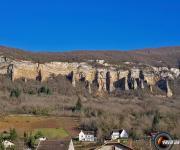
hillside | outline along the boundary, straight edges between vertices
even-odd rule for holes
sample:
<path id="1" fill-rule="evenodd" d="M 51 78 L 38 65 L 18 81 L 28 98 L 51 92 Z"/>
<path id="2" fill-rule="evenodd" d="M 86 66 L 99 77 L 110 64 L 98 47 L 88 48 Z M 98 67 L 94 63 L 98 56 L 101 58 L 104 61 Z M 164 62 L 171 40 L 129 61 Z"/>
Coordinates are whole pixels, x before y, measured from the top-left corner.
<path id="1" fill-rule="evenodd" d="M 0 117 L 6 126 L 7 122 L 4 121 L 4 117 L 10 114 L 15 115 L 20 114 L 44 117 L 49 116 L 73 117 L 78 118 L 78 127 L 69 130 L 76 133 L 80 130 L 92 130 L 96 132 L 98 140 L 102 140 L 107 137 L 112 129 L 126 129 L 132 139 L 142 139 L 151 132 L 162 131 L 169 132 L 173 137 L 180 138 L 180 132 L 179 128 L 180 124 L 180 94 L 179 90 L 180 86 L 180 47 L 170 47 L 154 49 L 149 49 L 130 51 L 77 51 L 61 53 L 34 53 L 17 49 L 4 47 L 0 46 Z M 6 129 L 0 126 L 0 131 Z M 16 121 L 17 126 L 22 123 Z M 145 141 L 147 146 L 148 147 L 149 141 Z M 51 124 L 47 122 L 47 126 L 51 126 Z M 28 131 L 29 126 L 25 129 Z"/>
<path id="2" fill-rule="evenodd" d="M 37 62 L 42 62 L 40 63 L 55 61 L 79 62 L 83 61 L 99 59 L 103 59 L 110 63 L 117 64 L 128 61 L 145 63 L 150 65 L 159 66 L 177 66 L 180 61 L 180 46 L 174 47 L 173 47 L 151 48 L 139 50 L 129 51 L 75 51 L 69 52 L 49 53 L 34 53 L 25 51 L 18 49 L 1 46 L 0 47 L 0 54 L 9 57 L 17 59 L 30 60 Z"/>

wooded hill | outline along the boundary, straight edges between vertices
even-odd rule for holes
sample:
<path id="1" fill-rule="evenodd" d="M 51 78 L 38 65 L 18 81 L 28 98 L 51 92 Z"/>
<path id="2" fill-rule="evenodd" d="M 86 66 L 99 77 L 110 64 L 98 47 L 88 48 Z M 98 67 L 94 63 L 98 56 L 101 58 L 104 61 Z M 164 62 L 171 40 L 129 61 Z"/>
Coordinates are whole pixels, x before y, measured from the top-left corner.
<path id="1" fill-rule="evenodd" d="M 124 51 L 113 51 L 115 50 L 105 51 L 101 50 L 95 51 L 87 51 L 79 50 L 81 51 L 62 52 L 58 52 L 34 53 L 14 48 L 4 47 L 5 46 L 0 46 L 0 55 L 2 55 L 11 58 L 18 59 L 29 60 L 42 63 L 46 62 L 55 61 L 79 62 L 83 61 L 99 59 L 103 59 L 107 61 L 108 63 L 119 64 L 126 61 L 130 62 L 143 63 L 156 66 L 163 66 L 180 67 L 180 46 L 174 47 L 149 48 L 140 50 Z"/>

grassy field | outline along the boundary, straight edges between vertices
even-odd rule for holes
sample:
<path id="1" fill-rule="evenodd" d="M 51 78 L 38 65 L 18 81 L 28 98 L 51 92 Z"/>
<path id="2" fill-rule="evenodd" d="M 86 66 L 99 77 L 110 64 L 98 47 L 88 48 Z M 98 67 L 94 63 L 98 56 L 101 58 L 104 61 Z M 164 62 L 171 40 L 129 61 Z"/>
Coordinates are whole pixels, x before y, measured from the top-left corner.
<path id="1" fill-rule="evenodd" d="M 48 137 L 50 139 L 56 139 L 69 137 L 71 136 L 72 137 L 77 136 L 78 132 L 76 129 L 77 129 L 79 125 L 79 121 L 78 118 L 68 117 L 54 117 L 34 116 L 20 115 L 16 115 L 14 116 L 9 116 L 1 117 L 0 120 L 0 132 L 7 131 L 11 128 L 15 128 L 19 136 L 22 136 L 24 132 L 34 133 L 38 131 L 40 131 L 42 132 L 44 136 Z"/>
<path id="2" fill-rule="evenodd" d="M 67 132 L 67 131 L 62 128 L 42 128 L 34 130 L 34 134 L 40 131 L 44 136 L 49 138 L 50 139 L 54 139 L 65 138 L 71 135 Z"/>

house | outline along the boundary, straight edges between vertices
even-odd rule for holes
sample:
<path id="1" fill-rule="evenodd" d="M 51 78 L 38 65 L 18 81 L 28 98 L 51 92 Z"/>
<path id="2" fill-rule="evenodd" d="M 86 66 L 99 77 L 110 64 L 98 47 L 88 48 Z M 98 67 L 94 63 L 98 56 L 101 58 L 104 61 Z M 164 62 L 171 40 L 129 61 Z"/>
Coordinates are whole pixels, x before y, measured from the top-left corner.
<path id="1" fill-rule="evenodd" d="M 128 138 L 128 136 L 127 132 L 123 129 L 121 130 L 113 130 L 111 133 L 111 140 L 114 140 L 122 138 Z"/>
<path id="2" fill-rule="evenodd" d="M 105 144 L 100 147 L 95 149 L 96 150 L 133 150 L 133 149 L 125 145 L 115 142 L 109 142 Z"/>
<path id="3" fill-rule="evenodd" d="M 95 141 L 95 132 L 93 131 L 84 131 L 81 130 L 80 134 L 79 132 L 79 141 L 93 142 Z"/>
<path id="4" fill-rule="evenodd" d="M 38 145 L 36 150 L 74 150 L 74 146 L 72 140 L 47 140 L 43 141 L 40 141 L 39 145 Z"/>
<path id="5" fill-rule="evenodd" d="M 48 139 L 45 137 L 41 137 L 37 140 L 42 141 L 46 141 Z"/>
<path id="6" fill-rule="evenodd" d="M 4 145 L 5 149 L 7 148 L 11 148 L 11 147 L 15 146 L 15 144 L 9 141 L 6 140 L 1 143 Z"/>

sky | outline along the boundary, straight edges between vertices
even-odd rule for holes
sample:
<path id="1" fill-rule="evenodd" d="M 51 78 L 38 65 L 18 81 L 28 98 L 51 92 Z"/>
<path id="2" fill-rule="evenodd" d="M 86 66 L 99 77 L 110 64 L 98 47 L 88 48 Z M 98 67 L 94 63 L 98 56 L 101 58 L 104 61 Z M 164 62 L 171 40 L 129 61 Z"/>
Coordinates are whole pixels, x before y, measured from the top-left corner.
<path id="1" fill-rule="evenodd" d="M 3 45 L 33 51 L 57 51 L 80 50 L 127 50 L 158 47 L 171 46 L 176 46 L 180 45 L 180 0 L 0 0 L 0 45 Z"/>

